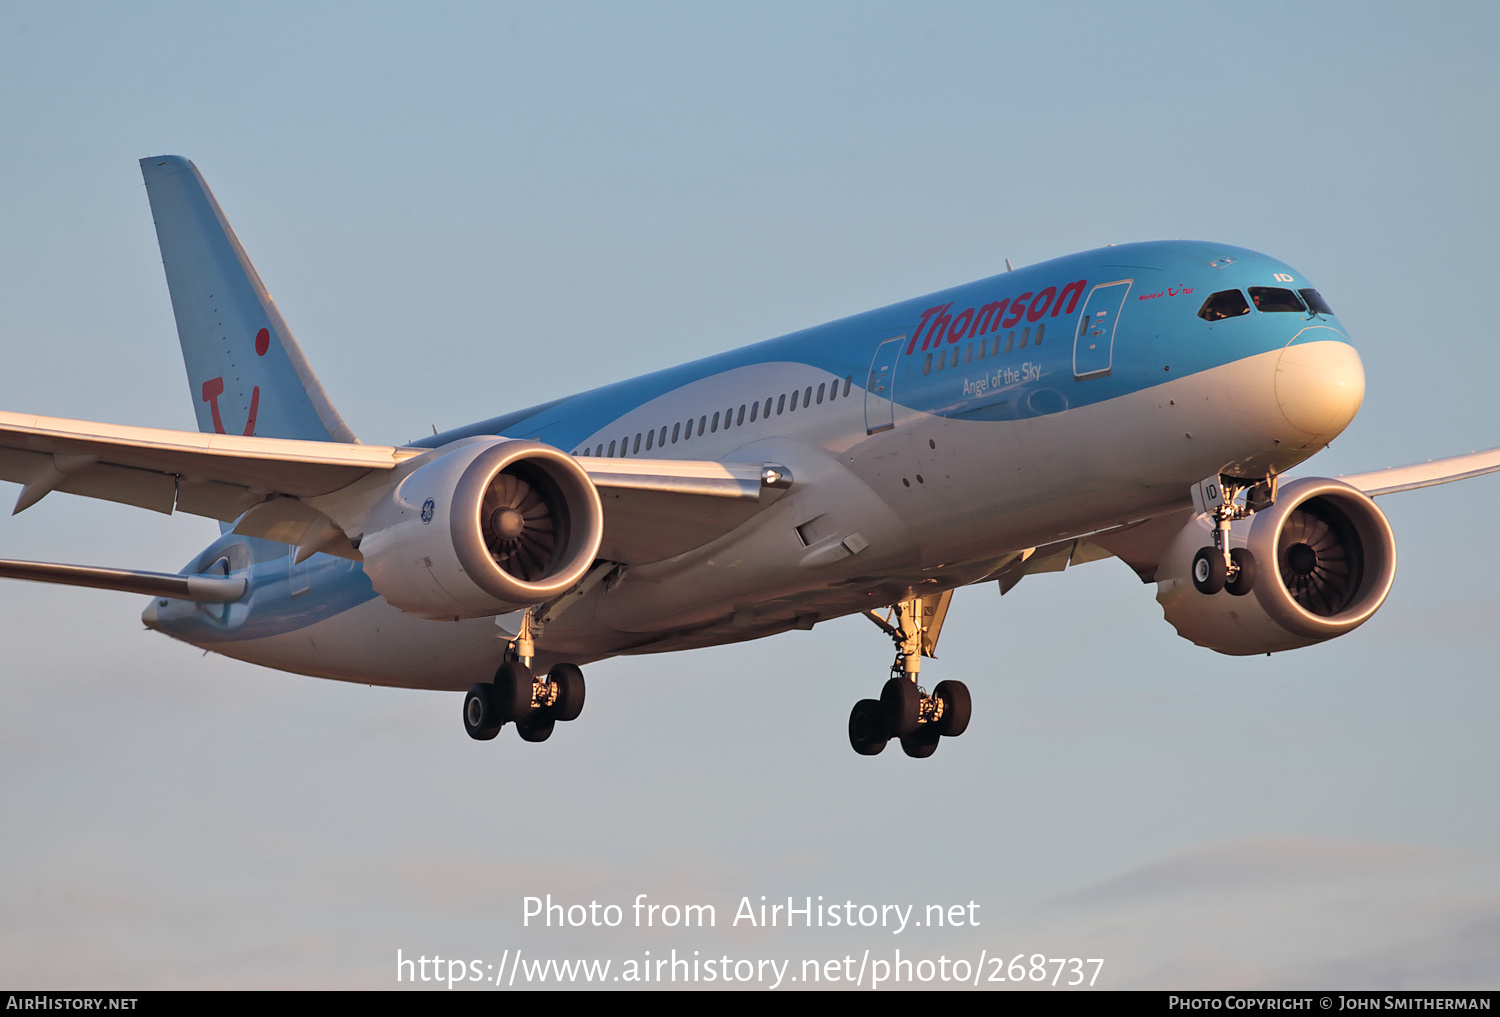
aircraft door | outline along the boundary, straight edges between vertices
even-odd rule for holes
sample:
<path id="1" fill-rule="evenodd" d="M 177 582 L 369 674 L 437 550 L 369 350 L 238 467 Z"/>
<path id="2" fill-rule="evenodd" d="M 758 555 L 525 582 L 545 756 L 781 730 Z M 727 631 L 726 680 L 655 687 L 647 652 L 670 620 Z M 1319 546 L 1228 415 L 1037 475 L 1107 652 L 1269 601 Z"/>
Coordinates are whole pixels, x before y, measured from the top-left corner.
<path id="1" fill-rule="evenodd" d="M 901 345 L 908 336 L 902 335 L 883 341 L 879 346 L 871 363 L 865 394 L 865 414 L 867 435 L 892 428 L 894 424 L 894 389 L 897 363 L 901 353 Z"/>
<path id="2" fill-rule="evenodd" d="M 1112 369 L 1112 350 L 1121 311 L 1133 280 L 1127 279 L 1097 285 L 1091 290 L 1081 314 L 1075 336 L 1074 361 L 1075 379 L 1108 376 Z"/>

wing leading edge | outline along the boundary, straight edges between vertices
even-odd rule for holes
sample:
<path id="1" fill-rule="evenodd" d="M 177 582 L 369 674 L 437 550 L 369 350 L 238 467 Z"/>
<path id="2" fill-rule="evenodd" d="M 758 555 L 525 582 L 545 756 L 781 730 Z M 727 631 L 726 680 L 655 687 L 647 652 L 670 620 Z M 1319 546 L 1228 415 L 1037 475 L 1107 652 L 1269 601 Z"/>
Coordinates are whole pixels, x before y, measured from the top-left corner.
<path id="1" fill-rule="evenodd" d="M 408 470 L 445 450 L 241 436 L 125 426 L 0 411 L 0 479 L 23 485 L 13 511 L 21 512 L 55 490 L 171 513 L 175 511 L 237 523 L 236 532 L 300 546 L 302 558 L 319 549 L 357 559 L 359 554 L 323 511 L 346 489 L 368 476 L 378 485 L 397 482 Z M 577 459 L 599 490 L 605 511 L 605 540 L 600 557 L 637 565 L 682 553 L 730 532 L 774 500 L 791 482 L 785 472 L 759 464 L 585 457 Z M 0 576 L 99 586 L 142 592 L 144 587 L 110 583 L 104 569 L 93 583 L 58 566 L 52 578 L 0 570 Z"/>
<path id="2" fill-rule="evenodd" d="M 1374 497 L 1464 480 L 1490 473 L 1500 471 L 1500 447 L 1406 466 L 1343 476 L 1338 479 Z"/>

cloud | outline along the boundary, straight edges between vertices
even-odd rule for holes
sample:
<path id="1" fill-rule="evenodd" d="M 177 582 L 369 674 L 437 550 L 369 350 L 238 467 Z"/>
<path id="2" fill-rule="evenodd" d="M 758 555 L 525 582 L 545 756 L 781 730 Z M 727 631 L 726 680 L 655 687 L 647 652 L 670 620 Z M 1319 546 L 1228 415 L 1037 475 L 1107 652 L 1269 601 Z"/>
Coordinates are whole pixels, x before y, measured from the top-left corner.
<path id="1" fill-rule="evenodd" d="M 1493 987 L 1500 965 L 1500 858 L 1488 855 L 1377 843 L 1308 839 L 1238 839 L 1174 854 L 1100 883 L 1052 898 L 1021 922 L 1040 943 L 1074 955 L 1083 948 L 1107 960 L 1100 984 L 1113 988 L 1237 989 L 1254 988 L 1441 989 Z"/>

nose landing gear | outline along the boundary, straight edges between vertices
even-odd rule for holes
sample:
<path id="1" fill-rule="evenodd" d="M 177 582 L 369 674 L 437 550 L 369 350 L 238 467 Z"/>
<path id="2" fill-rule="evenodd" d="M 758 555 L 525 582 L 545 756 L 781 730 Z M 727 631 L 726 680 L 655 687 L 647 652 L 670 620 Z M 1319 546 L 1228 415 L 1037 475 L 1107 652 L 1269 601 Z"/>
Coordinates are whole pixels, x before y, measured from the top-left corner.
<path id="1" fill-rule="evenodd" d="M 1262 480 L 1247 480 L 1216 475 L 1198 483 L 1192 490 L 1195 507 L 1202 513 L 1208 514 L 1213 522 L 1213 545 L 1201 548 L 1194 557 L 1191 574 L 1194 587 L 1202 594 L 1212 595 L 1224 590 L 1233 596 L 1244 596 L 1253 590 L 1258 570 L 1254 555 L 1246 548 L 1229 548 L 1229 530 L 1231 521 L 1247 518 L 1253 513 L 1274 503 L 1278 478 L 1273 474 Z"/>
<path id="2" fill-rule="evenodd" d="M 922 653 L 931 656 L 952 591 L 932 597 L 907 599 L 893 606 L 890 617 L 883 619 L 874 611 L 864 612 L 896 643 L 896 655 L 879 700 L 867 699 L 858 701 L 851 712 L 848 729 L 851 746 L 861 755 L 879 754 L 892 737 L 899 740 L 906 755 L 924 759 L 935 751 L 941 736 L 955 737 L 966 731 L 972 711 L 968 689 L 962 682 L 949 680 L 940 683 L 929 696 L 919 684 Z"/>

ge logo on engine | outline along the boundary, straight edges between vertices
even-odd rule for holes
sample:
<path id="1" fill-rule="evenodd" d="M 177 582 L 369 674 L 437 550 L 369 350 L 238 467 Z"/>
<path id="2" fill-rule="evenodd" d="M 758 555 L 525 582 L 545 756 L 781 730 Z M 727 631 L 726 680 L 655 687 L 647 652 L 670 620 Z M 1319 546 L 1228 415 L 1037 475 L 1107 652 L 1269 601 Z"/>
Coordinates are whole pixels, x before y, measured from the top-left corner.
<path id="1" fill-rule="evenodd" d="M 435 509 L 435 503 L 433 499 L 429 498 L 423 502 L 420 516 L 422 523 L 425 525 L 430 523 L 433 517 Z"/>

